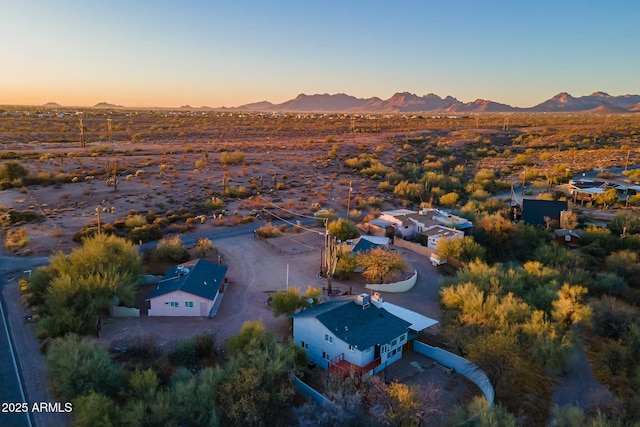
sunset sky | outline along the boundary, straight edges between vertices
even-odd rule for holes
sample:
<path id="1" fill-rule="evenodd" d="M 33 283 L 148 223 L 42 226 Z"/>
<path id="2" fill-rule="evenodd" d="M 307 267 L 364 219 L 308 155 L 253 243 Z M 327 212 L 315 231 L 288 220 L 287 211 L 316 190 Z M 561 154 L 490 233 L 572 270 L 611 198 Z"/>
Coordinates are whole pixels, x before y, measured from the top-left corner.
<path id="1" fill-rule="evenodd" d="M 601 90 L 613 95 L 640 94 L 640 44 L 638 40 L 639 0 L 586 1 L 563 0 L 457 1 L 434 0 L 404 1 L 299 1 L 162 1 L 154 0 L 100 1 L 0 0 L 0 104 L 42 104 L 53 101 L 64 105 L 93 105 L 102 101 L 129 106 L 234 106 L 266 100 L 279 104 L 302 93 L 344 93 L 363 98 L 375 96 L 385 99 L 397 92 L 449 94 L 464 102 L 482 98 L 521 107 L 533 106 L 564 90 L 577 97 Z"/>

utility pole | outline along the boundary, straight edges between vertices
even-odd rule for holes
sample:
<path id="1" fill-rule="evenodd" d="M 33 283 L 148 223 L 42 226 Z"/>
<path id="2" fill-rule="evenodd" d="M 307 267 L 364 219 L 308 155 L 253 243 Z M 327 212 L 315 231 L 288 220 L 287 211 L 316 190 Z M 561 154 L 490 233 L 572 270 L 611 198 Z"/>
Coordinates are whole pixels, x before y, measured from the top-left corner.
<path id="1" fill-rule="evenodd" d="M 84 130 L 83 117 L 83 113 L 80 113 L 79 118 L 79 125 L 81 142 L 81 146 L 82 148 L 86 148 Z"/>
<path id="2" fill-rule="evenodd" d="M 113 143 L 112 142 L 112 119 L 109 117 L 107 120 L 108 134 L 109 144 Z"/>
<path id="3" fill-rule="evenodd" d="M 352 190 L 352 182 L 350 179 L 349 183 L 348 198 L 347 204 L 347 208 L 346 219 L 349 220 L 350 205 L 350 201 Z"/>
<path id="4" fill-rule="evenodd" d="M 351 125 L 352 141 L 355 142 L 355 116 L 351 116 Z"/>
<path id="5" fill-rule="evenodd" d="M 625 164 L 625 168 L 624 171 L 627 171 L 630 155 L 630 150 L 628 150 Z"/>

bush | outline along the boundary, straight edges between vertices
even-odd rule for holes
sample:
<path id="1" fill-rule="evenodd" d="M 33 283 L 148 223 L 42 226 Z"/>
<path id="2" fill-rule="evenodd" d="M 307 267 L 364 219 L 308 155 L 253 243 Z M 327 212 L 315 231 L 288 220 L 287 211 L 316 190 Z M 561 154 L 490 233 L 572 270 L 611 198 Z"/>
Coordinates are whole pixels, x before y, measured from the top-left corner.
<path id="1" fill-rule="evenodd" d="M 233 151 L 235 152 L 223 152 L 221 155 L 221 163 L 223 164 L 232 165 L 242 164 L 246 156 L 244 153 L 237 151 Z"/>
<path id="2" fill-rule="evenodd" d="M 42 218 L 35 212 L 31 210 L 18 211 L 11 209 L 6 213 L 8 220 L 9 218 L 9 223 L 13 224 L 20 223 L 26 223 L 39 220 Z"/>
<path id="3" fill-rule="evenodd" d="M 129 233 L 127 237 L 134 243 L 142 242 L 146 242 L 158 240 L 162 237 L 162 231 L 159 225 L 156 224 L 150 225 L 147 224 L 142 226 L 133 228 Z"/>
<path id="4" fill-rule="evenodd" d="M 199 359 L 197 355 L 197 348 L 196 344 L 194 340 L 189 339 L 180 341 L 176 344 L 175 350 L 171 353 L 170 358 L 171 363 L 177 366 L 183 366 L 192 370 L 197 368 L 199 363 Z"/>
<path id="5" fill-rule="evenodd" d="M 129 216 L 129 217 L 125 219 L 125 226 L 131 229 L 138 227 L 140 227 L 147 224 L 147 220 L 146 217 L 142 215 L 137 214 L 135 215 Z"/>
<path id="6" fill-rule="evenodd" d="M 177 235 L 169 238 L 164 238 L 158 243 L 156 251 L 156 256 L 158 260 L 176 262 L 183 262 L 189 259 L 189 254 L 180 238 Z"/>
<path id="7" fill-rule="evenodd" d="M 122 374 L 119 365 L 113 361 L 106 350 L 97 346 L 89 339 L 79 337 L 73 333 L 64 337 L 53 339 L 49 344 L 46 358 L 50 376 L 53 393 L 60 398 L 69 401 L 94 391 L 110 396 L 115 396 L 120 388 Z"/>
<path id="8" fill-rule="evenodd" d="M 270 223 L 267 224 L 261 227 L 256 230 L 256 233 L 259 238 L 264 239 L 272 237 L 277 237 L 281 235 L 282 235 L 282 233 L 278 228 L 274 226 Z"/>
<path id="9" fill-rule="evenodd" d="M 25 247 L 29 242 L 29 238 L 27 230 L 25 228 L 21 228 L 14 231 L 10 230 L 7 230 L 5 243 L 4 246 L 7 251 L 13 253 Z"/>

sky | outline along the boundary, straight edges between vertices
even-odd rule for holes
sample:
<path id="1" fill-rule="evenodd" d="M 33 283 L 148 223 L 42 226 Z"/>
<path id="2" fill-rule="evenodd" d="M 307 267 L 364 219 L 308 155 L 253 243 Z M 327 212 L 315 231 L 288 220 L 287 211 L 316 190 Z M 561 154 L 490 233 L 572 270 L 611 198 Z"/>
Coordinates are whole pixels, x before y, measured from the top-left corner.
<path id="1" fill-rule="evenodd" d="M 613 95 L 640 94 L 640 48 L 637 19 L 640 15 L 640 0 L 419 0 L 415 1 L 345 0 L 233 0 L 185 1 L 143 0 L 0 0 L 0 104 L 40 105 L 49 102 L 75 106 L 90 106 L 102 101 L 131 107 L 236 106 L 261 101 L 281 103 L 300 94 L 345 93 L 361 98 L 378 97 L 386 99 L 398 92 L 452 96 L 466 103 L 481 98 L 520 107 L 531 107 L 563 91 L 579 97 L 599 90 Z"/>

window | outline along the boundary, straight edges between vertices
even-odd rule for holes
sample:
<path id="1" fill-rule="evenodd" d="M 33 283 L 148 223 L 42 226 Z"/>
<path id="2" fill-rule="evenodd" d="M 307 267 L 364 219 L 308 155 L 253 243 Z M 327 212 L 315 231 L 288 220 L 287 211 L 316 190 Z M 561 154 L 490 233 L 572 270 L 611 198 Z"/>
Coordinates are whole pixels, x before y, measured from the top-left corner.
<path id="1" fill-rule="evenodd" d="M 353 345 L 349 345 L 349 350 L 351 351 L 355 351 L 355 347 Z"/>
<path id="2" fill-rule="evenodd" d="M 329 354 L 323 351 L 322 356 L 323 359 L 325 360 L 329 360 L 330 358 Z"/>
<path id="3" fill-rule="evenodd" d="M 395 347 L 397 344 L 398 340 L 396 339 L 394 339 L 391 344 L 392 347 Z"/>
<path id="4" fill-rule="evenodd" d="M 381 354 L 383 353 L 387 353 L 388 349 L 388 345 L 386 344 L 381 347 Z"/>
<path id="5" fill-rule="evenodd" d="M 170 307 L 173 308 L 177 308 L 179 307 L 179 303 L 176 301 L 171 301 L 170 303 Z"/>
<path id="6" fill-rule="evenodd" d="M 191 301 L 186 301 L 185 303 L 185 307 L 193 308 L 193 302 Z"/>
<path id="7" fill-rule="evenodd" d="M 406 336 L 408 335 L 404 334 L 400 337 L 400 342 L 402 343 L 406 340 Z"/>
<path id="8" fill-rule="evenodd" d="M 325 341 L 329 343 L 333 343 L 333 337 L 328 334 L 325 334 Z"/>

